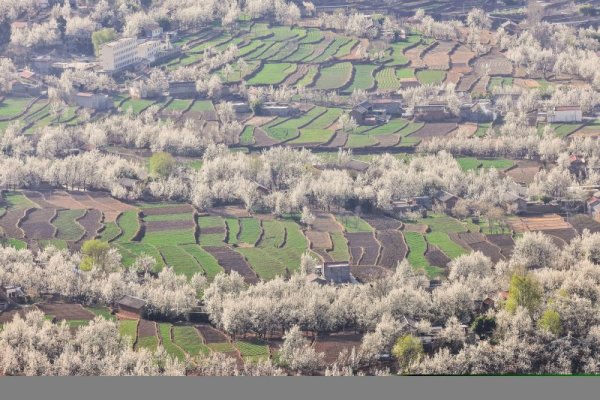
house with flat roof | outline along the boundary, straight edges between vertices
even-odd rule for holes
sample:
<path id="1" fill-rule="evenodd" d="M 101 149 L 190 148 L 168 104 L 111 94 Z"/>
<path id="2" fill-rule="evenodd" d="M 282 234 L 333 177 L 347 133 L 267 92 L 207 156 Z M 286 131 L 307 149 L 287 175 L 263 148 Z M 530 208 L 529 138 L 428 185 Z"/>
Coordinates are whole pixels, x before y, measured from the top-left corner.
<path id="1" fill-rule="evenodd" d="M 547 112 L 546 118 L 548 123 L 577 123 L 582 121 L 582 110 L 580 106 L 556 106 L 551 110 Z"/>

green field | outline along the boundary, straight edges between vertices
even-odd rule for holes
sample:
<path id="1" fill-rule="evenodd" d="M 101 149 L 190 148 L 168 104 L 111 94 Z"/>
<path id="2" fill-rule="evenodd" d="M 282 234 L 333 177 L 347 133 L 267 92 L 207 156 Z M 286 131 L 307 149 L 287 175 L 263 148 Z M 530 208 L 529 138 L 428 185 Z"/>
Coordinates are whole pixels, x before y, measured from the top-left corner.
<path id="1" fill-rule="evenodd" d="M 138 114 L 147 108 L 154 103 L 154 100 L 142 99 L 132 99 L 130 98 L 121 105 L 121 109 L 126 112 L 130 109 L 134 114 Z"/>
<path id="2" fill-rule="evenodd" d="M 341 88 L 349 82 L 352 76 L 353 70 L 352 64 L 348 62 L 344 62 L 335 64 L 329 67 L 321 68 L 320 74 L 315 84 L 315 88 L 323 90 L 332 90 Z"/>
<path id="3" fill-rule="evenodd" d="M 297 68 L 297 64 L 285 63 L 274 63 L 272 64 L 265 64 L 255 76 L 248 80 L 248 85 L 274 85 L 279 84 L 284 81 L 287 77 L 295 72 Z"/>
<path id="4" fill-rule="evenodd" d="M 354 65 L 354 76 L 350 86 L 343 92 L 347 93 L 351 93 L 355 90 L 369 90 L 375 88 L 375 83 L 374 72 L 378 67 L 377 65 L 365 64 Z"/>
<path id="5" fill-rule="evenodd" d="M 190 109 L 189 108 L 189 112 L 210 112 L 215 110 L 214 106 L 211 100 L 195 100 Z"/>
<path id="6" fill-rule="evenodd" d="M 128 242 L 132 240 L 138 232 L 140 225 L 137 211 L 125 211 L 117 218 L 117 223 L 123 233 L 117 240 L 119 242 Z"/>
<path id="7" fill-rule="evenodd" d="M 127 337 L 127 336 L 131 338 L 131 343 L 133 344 L 134 343 L 137 336 L 137 320 L 120 320 L 118 326 L 119 324 L 119 332 L 122 337 Z"/>
<path id="8" fill-rule="evenodd" d="M 395 68 L 388 67 L 381 70 L 377 73 L 375 77 L 377 82 L 378 89 L 385 90 L 396 90 L 400 88 L 400 83 L 396 75 Z"/>
<path id="9" fill-rule="evenodd" d="M 346 261 L 350 259 L 349 248 L 348 250 L 348 245 L 344 236 L 341 232 L 335 232 L 330 234 L 332 240 L 333 246 L 333 250 L 327 253 L 332 257 L 334 261 Z"/>
<path id="10" fill-rule="evenodd" d="M 240 144 L 245 145 L 250 145 L 254 144 L 254 131 L 255 127 L 253 126 L 247 125 L 249 126 L 245 126 L 241 134 L 240 135 Z"/>
<path id="11" fill-rule="evenodd" d="M 319 70 L 318 66 L 312 64 L 309 68 L 308 72 L 304 75 L 304 77 L 297 82 L 297 87 L 302 87 L 311 86 L 313 83 Z"/>
<path id="12" fill-rule="evenodd" d="M 253 218 L 242 218 L 238 221 L 240 221 L 241 230 L 240 231 L 239 242 L 254 245 L 258 239 L 261 232 L 261 228 L 257 219 Z"/>
<path id="13" fill-rule="evenodd" d="M 344 226 L 345 230 L 349 233 L 367 232 L 371 232 L 374 230 L 366 221 L 359 217 L 354 215 L 336 215 L 336 220 Z"/>
<path id="14" fill-rule="evenodd" d="M 72 241 L 76 241 L 82 237 L 85 232 L 82 226 L 75 220 L 84 216 L 86 210 L 59 210 L 57 213 L 57 217 L 51 222 L 57 229 L 56 235 L 57 239 Z"/>
<path id="15" fill-rule="evenodd" d="M 194 327 L 190 326 L 173 326 L 172 330 L 173 332 L 173 342 L 191 356 L 195 356 L 201 354 L 206 355 L 210 352 L 209 348 L 204 345 L 201 341 L 200 337 L 197 331 Z"/>
<path id="16" fill-rule="evenodd" d="M 214 278 L 217 274 L 223 271 L 223 269 L 218 263 L 216 259 L 198 245 L 194 244 L 188 244 L 179 246 L 180 249 L 182 249 L 194 258 L 206 276 L 210 279 Z"/>
<path id="17" fill-rule="evenodd" d="M 417 80 L 423 84 L 438 85 L 442 83 L 446 76 L 446 72 L 438 70 L 421 70 L 416 72 Z"/>
<path id="18" fill-rule="evenodd" d="M 415 232 L 403 232 L 409 251 L 407 257 L 408 260 L 411 265 L 418 268 L 426 268 L 430 266 L 426 258 L 425 257 L 425 253 L 427 249 L 427 244 L 425 239 L 422 234 Z"/>
<path id="19" fill-rule="evenodd" d="M 162 343 L 162 345 L 165 349 L 168 354 L 177 358 L 180 360 L 185 360 L 185 354 L 179 346 L 175 345 L 171 339 L 171 325 L 167 323 L 159 323 L 159 331 Z"/>
<path id="20" fill-rule="evenodd" d="M 13 118 L 23 112 L 27 106 L 34 98 L 16 98 L 8 97 L 0 102 L 0 118 Z"/>

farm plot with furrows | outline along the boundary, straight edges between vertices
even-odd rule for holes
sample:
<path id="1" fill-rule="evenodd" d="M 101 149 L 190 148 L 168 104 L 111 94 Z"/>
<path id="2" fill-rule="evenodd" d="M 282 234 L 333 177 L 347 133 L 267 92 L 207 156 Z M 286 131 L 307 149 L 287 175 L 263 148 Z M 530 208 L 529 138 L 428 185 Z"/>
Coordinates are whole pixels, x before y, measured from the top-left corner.
<path id="1" fill-rule="evenodd" d="M 27 209 L 23 208 L 9 208 L 0 219 L 0 225 L 7 237 L 19 239 L 23 239 L 25 235 L 22 229 L 16 225 L 23 219 L 26 213 Z"/>
<path id="2" fill-rule="evenodd" d="M 252 284 L 258 281 L 256 274 L 250 267 L 242 255 L 226 246 L 205 246 L 204 249 L 212 255 L 218 262 L 221 267 L 228 273 L 232 271 L 236 271 L 244 278 L 246 282 Z"/>
<path id="3" fill-rule="evenodd" d="M 446 254 L 435 247 L 430 245 L 425 253 L 425 257 L 428 264 L 434 267 L 441 268 L 446 268 L 448 263 L 451 261 Z"/>
<path id="4" fill-rule="evenodd" d="M 298 130 L 310 124 L 318 118 L 328 112 L 328 109 L 324 107 L 316 106 L 306 113 L 300 116 L 286 119 L 284 118 L 278 118 L 263 127 L 264 131 L 272 138 L 278 140 L 287 140 L 293 138 L 298 135 Z M 256 130 L 255 131 L 255 138 L 256 136 Z"/>
<path id="5" fill-rule="evenodd" d="M 196 356 L 200 354 L 207 355 L 211 352 L 202 342 L 197 330 L 191 326 L 172 326 L 172 332 L 173 342 L 191 356 Z"/>
<path id="6" fill-rule="evenodd" d="M 345 91 L 344 89 L 344 93 L 353 93 L 354 90 L 365 90 L 367 91 L 373 89 L 375 86 L 375 82 L 374 73 L 378 66 L 369 64 L 358 64 L 354 66 L 354 75 L 351 83 Z"/>
<path id="7" fill-rule="evenodd" d="M 262 147 L 269 147 L 279 143 L 281 142 L 272 138 L 266 133 L 264 129 L 260 127 L 256 127 L 253 132 L 254 138 L 254 142 L 255 146 Z"/>
<path id="8" fill-rule="evenodd" d="M 468 232 L 466 233 L 457 233 L 456 235 L 459 239 L 460 240 L 468 245 L 470 245 L 476 243 L 484 242 L 486 239 L 484 235 L 480 233 L 474 232 Z"/>
<path id="9" fill-rule="evenodd" d="M 395 68 L 388 67 L 381 70 L 376 73 L 375 77 L 377 84 L 377 88 L 381 90 L 396 90 L 400 88 L 400 82 L 396 75 Z"/>
<path id="10" fill-rule="evenodd" d="M 323 40 L 324 38 L 323 32 L 318 29 L 312 28 L 307 30 L 307 34 L 304 38 L 300 40 L 300 43 L 305 44 L 314 44 L 319 42 Z"/>
<path id="11" fill-rule="evenodd" d="M 225 238 L 225 225 L 223 219 L 218 216 L 200 216 L 197 220 L 200 232 L 199 237 L 199 242 L 201 245 L 220 246 L 224 244 L 223 242 Z"/>
<path id="12" fill-rule="evenodd" d="M 94 208 L 103 212 L 105 217 L 105 222 L 114 222 L 119 214 L 123 212 L 137 209 L 134 207 L 124 203 L 111 197 L 107 193 L 93 192 L 82 193 L 80 192 L 70 192 L 70 194 L 73 198 L 84 206 L 83 208 Z"/>
<path id="13" fill-rule="evenodd" d="M 87 240 L 95 238 L 99 231 L 103 226 L 102 221 L 102 214 L 99 210 L 93 209 L 88 209 L 82 217 L 76 221 L 83 227 L 85 234 L 84 232 L 83 240 Z"/>
<path id="14" fill-rule="evenodd" d="M 521 233 L 529 231 L 535 231 L 558 230 L 571 228 L 571 225 L 560 216 L 556 214 L 546 214 L 536 217 L 524 217 L 512 219 L 508 221 L 509 226 L 517 233 Z"/>
<path id="15" fill-rule="evenodd" d="M 85 233 L 83 226 L 77 221 L 85 215 L 86 210 L 58 210 L 56 218 L 51 222 L 56 228 L 56 238 L 61 240 L 76 241 L 83 237 Z"/>
<path id="16" fill-rule="evenodd" d="M 315 63 L 319 64 L 327 61 L 333 58 L 338 51 L 343 47 L 349 43 L 353 39 L 344 38 L 336 38 L 325 50 L 316 57 L 314 57 L 316 51 L 309 59 L 305 60 L 306 62 Z"/>
<path id="17" fill-rule="evenodd" d="M 95 315 L 79 304 L 61 303 L 41 303 L 36 305 L 44 314 L 53 316 L 58 320 L 91 320 L 95 318 Z"/>
<path id="18" fill-rule="evenodd" d="M 592 233 L 596 233 L 600 232 L 600 223 L 596 221 L 588 215 L 577 215 L 569 218 L 569 222 L 580 234 L 586 229 Z"/>
<path id="19" fill-rule="evenodd" d="M 512 254 L 515 244 L 514 240 L 510 235 L 498 234 L 494 234 L 490 235 L 486 235 L 487 240 L 491 243 L 497 246 L 501 249 L 501 253 L 505 258 L 509 258 Z"/>
<path id="20" fill-rule="evenodd" d="M 27 214 L 21 223 L 21 229 L 24 231 L 25 235 L 28 239 L 39 240 L 47 240 L 55 237 L 56 229 L 50 222 L 56 216 L 56 209 L 52 208 L 45 209 L 34 209 Z"/>
<path id="21" fill-rule="evenodd" d="M 350 39 L 347 43 L 340 47 L 336 53 L 335 52 L 335 57 L 339 59 L 343 59 L 349 56 L 352 52 L 354 48 L 358 46 L 359 42 L 359 41 L 355 39 Z"/>
<path id="22" fill-rule="evenodd" d="M 264 64 L 257 74 L 251 78 L 246 82 L 250 85 L 276 85 L 282 82 L 296 71 L 298 65 L 290 63 L 272 63 L 270 64 Z"/>
<path id="23" fill-rule="evenodd" d="M 257 274 L 263 279 L 271 279 L 278 275 L 284 275 L 297 269 L 300 263 L 301 256 L 307 248 L 308 244 L 305 237 L 301 232 L 297 224 L 291 221 L 271 221 L 265 220 L 263 223 L 263 235 L 257 246 L 253 248 L 240 248 L 239 252 L 243 254 Z"/>
<path id="24" fill-rule="evenodd" d="M 472 93 L 478 95 L 483 95 L 488 92 L 487 91 L 488 85 L 490 81 L 490 77 L 489 76 L 485 76 L 480 79 L 479 79 L 475 85 L 472 90 Z"/>
<path id="25" fill-rule="evenodd" d="M 513 74 L 513 66 L 512 62 L 501 53 L 495 51 L 490 54 L 480 57 L 474 62 L 474 70 L 480 75 L 484 75 L 485 72 L 488 72 L 488 75 L 500 75 L 509 76 Z"/>
<path id="26" fill-rule="evenodd" d="M 333 246 L 333 249 L 327 251 L 328 256 L 334 261 L 350 261 L 350 254 L 349 250 L 348 245 L 344 236 L 342 232 L 331 232 L 330 235 Z"/>
<path id="27" fill-rule="evenodd" d="M 83 209 L 88 208 L 82 203 L 73 198 L 69 193 L 61 191 L 52 191 L 50 192 L 43 192 L 44 197 L 47 202 L 51 204 L 56 208 L 73 209 Z"/>
<path id="28" fill-rule="evenodd" d="M 155 231 L 147 231 L 142 239 L 142 243 L 158 247 L 185 244 L 196 243 L 194 233 L 194 229 L 189 228 L 187 229 L 178 229 Z"/>
<path id="29" fill-rule="evenodd" d="M 394 230 L 386 230 L 382 231 L 377 231 L 376 236 L 382 247 L 381 256 L 378 265 L 391 268 L 395 268 L 398 264 L 401 261 L 406 257 L 408 250 L 401 232 Z"/>
<path id="30" fill-rule="evenodd" d="M 344 110 L 337 108 L 327 108 L 325 112 L 308 124 L 302 127 L 302 130 L 324 129 L 328 128 L 336 122 L 342 114 Z"/>
<path id="31" fill-rule="evenodd" d="M 464 73 L 468 73 L 471 69 L 469 66 L 470 61 L 475 57 L 475 53 L 463 45 L 459 45 L 451 54 L 450 57 L 452 68 L 452 70 L 457 72 Z"/>
<path id="32" fill-rule="evenodd" d="M 422 138 L 433 137 L 442 137 L 446 136 L 451 132 L 457 128 L 457 123 L 426 123 L 422 128 L 411 134 L 412 137 L 418 137 Z"/>
<path id="33" fill-rule="evenodd" d="M 176 214 L 189 213 L 193 212 L 193 207 L 188 204 L 178 204 L 176 205 L 167 205 L 169 206 L 158 205 L 149 207 L 148 205 L 143 205 L 142 212 L 144 216 L 165 215 Z"/>
<path id="34" fill-rule="evenodd" d="M 43 194 L 37 191 L 23 191 L 22 193 L 30 200 L 36 204 L 41 208 L 56 208 L 53 204 L 47 201 Z"/>
<path id="35" fill-rule="evenodd" d="M 337 132 L 336 132 L 334 136 L 330 142 L 323 146 L 325 148 L 340 148 L 345 147 L 348 141 L 349 135 L 346 133 L 339 131 Z"/>
<path id="36" fill-rule="evenodd" d="M 566 229 L 546 230 L 544 232 L 545 234 L 558 237 L 567 243 L 568 243 L 576 237 L 578 236 L 578 232 L 573 228 L 564 228 Z"/>
<path id="37" fill-rule="evenodd" d="M 217 260 L 209 253 L 200 246 L 196 244 L 187 244 L 178 246 L 178 248 L 186 252 L 195 259 L 197 263 L 204 272 L 207 278 L 212 279 L 219 273 L 223 271 L 223 268 L 219 265 Z"/>
<path id="38" fill-rule="evenodd" d="M 194 257 L 177 245 L 169 245 L 167 246 L 156 246 L 160 253 L 166 264 L 172 267 L 177 274 L 184 275 L 189 279 L 196 273 L 201 273 L 203 270 Z"/>
<path id="39" fill-rule="evenodd" d="M 292 146 L 299 146 L 310 147 L 329 142 L 335 133 L 333 130 L 323 129 L 301 129 L 299 135 L 297 138 L 286 143 Z"/>
<path id="40" fill-rule="evenodd" d="M 138 217 L 138 213 L 135 211 L 127 211 L 120 214 L 116 222 L 123 234 L 116 241 L 123 242 L 128 242 L 132 240 L 137 234 L 140 228 L 140 223 Z"/>
<path id="41" fill-rule="evenodd" d="M 167 323 L 159 323 L 159 332 L 161 339 L 162 346 L 163 346 L 168 354 L 177 358 L 182 362 L 185 358 L 185 354 L 183 350 L 179 346 L 174 343 L 172 339 L 171 334 L 172 325 Z"/>
<path id="42" fill-rule="evenodd" d="M 486 241 L 482 242 L 468 244 L 475 251 L 479 251 L 492 260 L 493 263 L 496 263 L 500 261 L 505 259 L 501 252 L 501 248 Z"/>
<path id="43" fill-rule="evenodd" d="M 438 44 L 424 55 L 423 60 L 429 69 L 444 70 L 448 70 L 450 66 L 450 58 L 449 54 L 456 45 L 455 42 L 438 42 Z"/>
<path id="44" fill-rule="evenodd" d="M 229 338 L 222 332 L 216 329 L 208 324 L 197 324 L 195 326 L 198 331 L 206 344 L 212 344 L 229 342 Z"/>
<path id="45" fill-rule="evenodd" d="M 421 58 L 421 54 L 426 47 L 427 46 L 421 45 L 408 49 L 403 53 L 410 62 L 410 65 L 414 68 L 421 68 L 425 66 L 423 59 Z"/>
<path id="46" fill-rule="evenodd" d="M 354 347 L 358 351 L 362 342 L 362 334 L 346 333 L 338 333 L 336 334 L 332 334 L 325 336 L 321 336 L 314 342 L 313 347 L 317 353 L 324 353 L 324 360 L 326 364 L 331 365 L 337 361 L 339 354 L 343 351 L 351 352 Z"/>
<path id="47" fill-rule="evenodd" d="M 371 215 L 367 215 L 362 217 L 367 223 L 375 229 L 379 231 L 380 230 L 399 230 L 403 225 L 401 221 L 385 216 Z"/>
<path id="48" fill-rule="evenodd" d="M 291 86 L 295 86 L 309 71 L 309 66 L 305 64 L 300 64 L 298 68 L 295 73 L 289 76 L 288 77 L 283 84 L 284 85 Z"/>
<path id="49" fill-rule="evenodd" d="M 347 62 L 338 63 L 328 67 L 321 68 L 319 77 L 315 83 L 315 88 L 323 90 L 329 90 L 338 89 L 346 85 L 351 79 L 353 71 L 353 67 L 351 63 Z"/>
<path id="50" fill-rule="evenodd" d="M 393 135 L 382 135 L 377 137 L 377 138 L 378 143 L 374 147 L 383 148 L 394 147 L 398 145 L 400 142 L 401 138 L 399 135 L 395 135 L 391 134 Z"/>
<path id="51" fill-rule="evenodd" d="M 156 334 L 157 326 L 156 322 L 141 319 L 138 324 L 138 336 L 136 344 L 136 349 L 144 348 L 151 351 L 155 351 L 160 343 Z"/>
<path id="52" fill-rule="evenodd" d="M 458 83 L 456 90 L 458 91 L 467 92 L 471 91 L 474 86 L 480 78 L 480 76 L 474 73 L 469 73 L 464 75 L 463 75 Z"/>
<path id="53" fill-rule="evenodd" d="M 146 233 L 150 232 L 154 232 L 170 230 L 192 230 L 195 228 L 195 224 L 193 220 L 193 216 L 190 214 L 181 214 L 186 217 L 184 219 L 174 220 L 170 219 L 145 221 L 145 227 Z M 172 215 L 178 215 L 177 213 Z"/>
<path id="54" fill-rule="evenodd" d="M 353 256 L 355 255 L 355 249 L 360 248 L 363 250 L 361 259 L 357 260 L 353 257 L 352 264 L 365 265 L 377 265 L 380 249 L 379 243 L 376 240 L 372 232 L 371 233 L 363 232 L 356 233 L 346 233 L 345 235 L 348 240 L 349 246 Z"/>
<path id="55" fill-rule="evenodd" d="M 305 87 L 312 86 L 320 68 L 316 65 L 308 65 L 308 70 L 301 79 L 297 81 L 296 85 L 299 87 Z"/>

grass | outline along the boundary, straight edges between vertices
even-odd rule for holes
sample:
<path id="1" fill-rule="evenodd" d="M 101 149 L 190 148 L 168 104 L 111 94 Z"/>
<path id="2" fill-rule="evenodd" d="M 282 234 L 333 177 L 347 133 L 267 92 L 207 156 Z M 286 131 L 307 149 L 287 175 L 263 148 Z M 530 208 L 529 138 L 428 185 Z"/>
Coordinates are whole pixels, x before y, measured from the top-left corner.
<path id="1" fill-rule="evenodd" d="M 179 221 L 189 221 L 193 220 L 193 214 L 189 213 L 180 213 L 176 214 L 170 214 L 148 215 L 143 217 L 144 221 L 148 222 L 152 222 L 152 221 L 156 222 Z"/>
<path id="2" fill-rule="evenodd" d="M 258 73 L 246 82 L 250 85 L 274 85 L 279 84 L 284 81 L 287 77 L 295 72 L 297 68 L 297 64 L 285 63 L 273 63 L 271 64 L 265 64 Z"/>
<path id="3" fill-rule="evenodd" d="M 415 77 L 415 73 L 414 69 L 410 68 L 401 68 L 396 70 L 396 77 L 399 79 L 413 78 Z"/>
<path id="4" fill-rule="evenodd" d="M 254 245 L 258 239 L 260 235 L 260 229 L 259 221 L 254 218 L 242 218 L 238 221 L 240 221 L 241 229 L 240 233 L 239 242 Z"/>
<path id="5" fill-rule="evenodd" d="M 315 87 L 322 90 L 329 90 L 338 89 L 346 85 L 352 77 L 353 67 L 350 62 L 345 62 L 341 63 L 338 63 L 328 67 L 321 68 L 320 75 L 315 83 Z"/>
<path id="6" fill-rule="evenodd" d="M 122 104 L 121 109 L 124 111 L 131 109 L 134 114 L 138 114 L 147 108 L 154 103 L 154 100 L 142 99 L 128 99 Z"/>
<path id="7" fill-rule="evenodd" d="M 210 112 L 215 110 L 214 106 L 211 100 L 195 100 L 188 112 Z"/>
<path id="8" fill-rule="evenodd" d="M 512 166 L 514 163 L 513 161 L 505 159 L 480 159 L 473 157 L 462 157 L 458 158 L 455 158 L 461 168 L 466 171 L 471 170 L 482 168 L 484 169 L 495 168 L 499 170 L 503 170 Z"/>
<path id="9" fill-rule="evenodd" d="M 347 93 L 351 93 L 355 90 L 369 90 L 375 87 L 375 83 L 374 73 L 378 66 L 374 65 L 366 64 L 354 65 L 354 76 L 352 82 L 348 88 L 343 92 Z"/>
<path id="10" fill-rule="evenodd" d="M 375 77 L 377 84 L 378 89 L 385 90 L 396 90 L 400 88 L 400 83 L 398 79 L 394 68 L 389 67 L 381 70 L 377 73 Z"/>
<path id="11" fill-rule="evenodd" d="M 147 337 L 142 337 L 138 338 L 138 340 L 136 344 L 137 349 L 145 348 L 146 349 L 150 350 L 152 352 L 156 351 L 157 348 L 159 343 L 157 337 L 155 336 L 145 336 Z"/>
<path id="12" fill-rule="evenodd" d="M 225 221 L 225 225 L 226 223 L 228 233 L 226 242 L 230 244 L 236 244 L 239 242 L 238 241 L 237 237 L 240 231 L 240 226 L 239 222 L 237 218 L 226 218 Z"/>
<path id="13" fill-rule="evenodd" d="M 372 232 L 373 228 L 365 221 L 359 217 L 354 215 L 336 215 L 336 220 L 344 226 L 345 230 L 349 233 L 368 232 Z"/>
<path id="14" fill-rule="evenodd" d="M 302 87 L 311 86 L 313 83 L 319 70 L 317 65 L 311 65 L 308 70 L 304 77 L 297 82 L 297 87 Z"/>
<path id="15" fill-rule="evenodd" d="M 210 254 L 203 249 L 198 245 L 194 244 L 180 245 L 179 247 L 193 257 L 209 279 L 213 279 L 217 274 L 223 271 L 223 269 L 218 263 L 216 259 Z"/>
<path id="16" fill-rule="evenodd" d="M 175 230 L 170 230 L 150 232 L 146 232 L 142 240 L 142 243 L 159 247 L 168 246 L 174 246 L 184 244 L 195 243 L 194 231 L 191 229 L 173 229 Z"/>
<path id="17" fill-rule="evenodd" d="M 224 342 L 220 343 L 211 343 L 206 345 L 211 349 L 211 350 L 215 352 L 226 353 L 230 353 L 236 351 L 236 349 L 231 343 L 227 342 Z"/>
<path id="18" fill-rule="evenodd" d="M 100 233 L 100 239 L 107 242 L 112 240 L 116 238 L 120 233 L 120 229 L 116 223 L 117 222 L 105 222 L 104 224 L 104 228 Z"/>
<path id="19" fill-rule="evenodd" d="M 147 255 L 153 257 L 156 261 L 158 270 L 164 266 L 163 260 L 158 250 L 153 246 L 145 243 L 135 242 L 128 242 L 126 243 L 117 243 L 117 247 L 121 252 L 123 259 L 123 264 L 126 266 L 131 266 L 139 256 L 143 255 Z"/>
<path id="20" fill-rule="evenodd" d="M 117 222 L 123 233 L 117 240 L 119 242 L 129 242 L 134 238 L 138 231 L 140 226 L 137 211 L 125 211 L 118 217 Z"/>
<path id="21" fill-rule="evenodd" d="M 433 232 L 428 234 L 427 235 L 427 241 L 432 244 L 436 246 L 451 259 L 455 259 L 459 256 L 468 253 L 465 249 L 450 239 L 447 233 L 441 232 Z"/>
<path id="22" fill-rule="evenodd" d="M 348 261 L 350 258 L 348 246 L 346 240 L 344 236 L 341 232 L 334 232 L 330 234 L 332 240 L 333 246 L 333 250 L 327 253 L 332 257 L 334 261 Z"/>
<path id="23" fill-rule="evenodd" d="M 82 237 L 85 232 L 83 227 L 75 220 L 81 217 L 85 214 L 86 210 L 59 210 L 56 218 L 51 222 L 57 229 L 56 235 L 57 239 L 72 241 L 75 241 Z"/>
<path id="24" fill-rule="evenodd" d="M 26 249 L 27 247 L 27 243 L 21 240 L 12 238 L 7 238 L 7 240 L 6 244 L 14 248 L 19 250 L 22 249 Z"/>
<path id="25" fill-rule="evenodd" d="M 245 145 L 250 145 L 254 144 L 255 140 L 254 139 L 254 131 L 255 127 L 253 126 L 247 125 L 249 126 L 245 126 L 241 134 L 240 135 L 240 144 Z"/>
<path id="26" fill-rule="evenodd" d="M 442 83 L 446 76 L 446 72 L 439 70 L 421 70 L 416 73 L 417 78 L 421 84 L 437 85 Z"/>
<path id="27" fill-rule="evenodd" d="M 109 312 L 111 311 L 106 307 L 86 307 L 87 310 L 93 313 L 97 316 L 101 316 L 106 319 L 114 321 L 117 318 Z"/>
<path id="28" fill-rule="evenodd" d="M 162 246 L 158 248 L 167 265 L 171 266 L 176 273 L 185 276 L 189 279 L 196 273 L 202 272 L 202 269 L 194 257 L 191 256 L 188 252 L 184 251 L 181 247 L 172 245 L 174 246 Z"/>
<path id="29" fill-rule="evenodd" d="M 350 134 L 348 138 L 347 142 L 345 146 L 349 148 L 359 148 L 371 146 L 379 143 L 369 135 L 361 134 Z"/>
<path id="30" fill-rule="evenodd" d="M 4 194 L 4 199 L 7 205 L 10 207 L 19 209 L 36 207 L 37 205 L 34 203 L 21 193 L 17 192 L 8 192 Z"/>
<path id="31" fill-rule="evenodd" d="M 173 326 L 173 341 L 187 353 L 192 356 L 195 356 L 201 354 L 206 355 L 210 352 L 209 348 L 202 343 L 197 331 L 194 327 L 190 326 Z"/>
<path id="32" fill-rule="evenodd" d="M 118 326 L 119 324 L 119 334 L 123 337 L 129 336 L 131 339 L 132 345 L 135 340 L 137 336 L 137 325 L 138 321 L 136 320 L 120 320 Z"/>
<path id="33" fill-rule="evenodd" d="M 419 268 L 423 268 L 430 267 L 429 263 L 425 257 L 425 253 L 427 249 L 427 244 L 422 234 L 415 232 L 403 232 L 409 251 L 407 257 L 410 264 L 414 267 Z"/>
<path id="34" fill-rule="evenodd" d="M 235 346 L 239 351 L 243 358 L 250 357 L 263 357 L 267 358 L 269 355 L 269 349 L 267 344 L 261 341 L 255 340 L 251 341 L 236 341 Z"/>
<path id="35" fill-rule="evenodd" d="M 568 136 L 574 132 L 582 127 L 582 124 L 578 123 L 564 123 L 562 124 L 553 124 L 552 126 L 557 135 L 558 136 L 562 138 Z"/>
<path id="36" fill-rule="evenodd" d="M 236 250 L 244 255 L 252 267 L 261 278 L 266 280 L 271 279 L 279 275 L 283 275 L 290 271 L 296 270 L 299 266 L 301 256 L 307 248 L 308 244 L 306 239 L 295 222 L 291 221 L 263 221 L 264 235 L 257 247 L 241 247 Z"/>
<path id="37" fill-rule="evenodd" d="M 466 227 L 459 221 L 451 217 L 444 214 L 429 214 L 429 216 L 425 218 L 419 218 L 417 221 L 418 224 L 422 224 L 430 226 L 431 232 L 458 233 L 462 233 L 467 231 Z"/>
<path id="38" fill-rule="evenodd" d="M 30 98 L 18 98 L 6 97 L 0 104 L 0 117 L 5 118 L 11 118 L 15 117 L 25 110 L 26 106 L 34 99 Z"/>
<path id="39" fill-rule="evenodd" d="M 180 360 L 185 360 L 185 353 L 176 345 L 175 345 L 171 339 L 170 330 L 171 332 L 171 325 L 167 323 L 159 323 L 159 331 L 163 346 L 168 354 L 177 358 Z"/>
<path id="40" fill-rule="evenodd" d="M 57 248 L 55 249 L 63 250 L 67 250 L 68 248 L 67 242 L 65 240 L 55 239 L 50 239 L 46 240 L 40 240 L 38 241 L 38 245 L 43 249 L 50 246 Z"/>
<path id="41" fill-rule="evenodd" d="M 300 136 L 293 140 L 288 143 L 293 144 L 301 144 L 322 143 L 326 143 L 332 138 L 335 133 L 333 130 L 323 129 L 302 129 L 300 132 Z"/>

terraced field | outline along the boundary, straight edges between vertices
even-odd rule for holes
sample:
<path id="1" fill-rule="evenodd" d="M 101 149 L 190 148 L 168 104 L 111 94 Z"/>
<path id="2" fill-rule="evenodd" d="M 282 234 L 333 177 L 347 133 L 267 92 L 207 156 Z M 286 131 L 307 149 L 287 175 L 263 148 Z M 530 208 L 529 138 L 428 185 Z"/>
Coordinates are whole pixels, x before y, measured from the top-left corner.
<path id="1" fill-rule="evenodd" d="M 321 68 L 319 77 L 315 83 L 315 88 L 323 90 L 332 90 L 341 88 L 347 84 L 352 77 L 353 72 L 353 68 L 352 64 L 348 62 L 335 64 L 329 67 Z"/>

